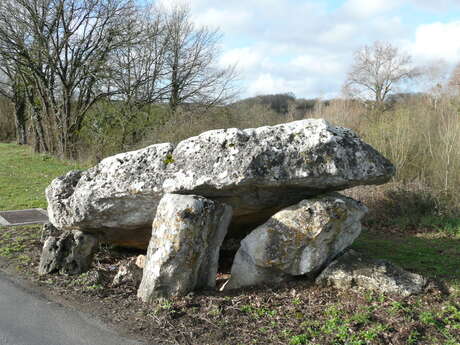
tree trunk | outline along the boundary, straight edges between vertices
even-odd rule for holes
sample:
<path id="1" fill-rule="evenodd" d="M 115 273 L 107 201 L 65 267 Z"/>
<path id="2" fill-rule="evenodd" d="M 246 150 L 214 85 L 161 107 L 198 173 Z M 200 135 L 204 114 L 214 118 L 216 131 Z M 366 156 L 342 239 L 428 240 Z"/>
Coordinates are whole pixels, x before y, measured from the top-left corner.
<path id="1" fill-rule="evenodd" d="M 17 144 L 22 145 L 26 145 L 28 142 L 26 121 L 27 123 L 26 108 L 26 101 L 24 97 L 17 96 L 16 99 L 14 106 L 15 106 L 15 118 L 16 136 L 16 140 Z"/>
<path id="2" fill-rule="evenodd" d="M 178 61 L 177 52 L 174 57 L 174 62 L 172 67 L 171 76 L 171 85 L 170 106 L 171 109 L 174 113 L 179 103 L 179 88 L 178 65 Z"/>
<path id="3" fill-rule="evenodd" d="M 32 106 L 32 110 L 31 108 L 32 114 L 31 119 L 32 119 L 36 143 L 35 141 L 34 150 L 36 152 L 44 152 L 49 153 L 49 147 L 47 143 L 43 126 L 42 119 L 40 114 L 40 110 Z"/>
<path id="4" fill-rule="evenodd" d="M 36 96 L 36 90 L 32 87 L 28 87 L 25 92 L 29 105 L 30 117 L 32 124 L 33 131 L 35 138 L 34 148 L 34 152 L 42 152 L 49 153 L 50 151 L 47 138 L 46 138 L 44 129 L 43 125 L 42 114 L 42 107 L 38 104 Z"/>
<path id="5" fill-rule="evenodd" d="M 64 150 L 63 154 L 65 159 L 72 160 L 76 160 L 78 157 L 78 151 L 77 147 L 78 141 L 78 134 L 75 132 L 66 133 L 66 134 Z"/>

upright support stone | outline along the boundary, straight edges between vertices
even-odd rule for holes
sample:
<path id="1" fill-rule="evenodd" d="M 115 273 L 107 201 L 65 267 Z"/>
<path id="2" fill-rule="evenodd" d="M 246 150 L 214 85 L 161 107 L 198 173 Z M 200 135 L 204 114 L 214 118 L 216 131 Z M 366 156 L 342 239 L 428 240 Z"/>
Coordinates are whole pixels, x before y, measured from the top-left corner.
<path id="1" fill-rule="evenodd" d="M 90 234 L 87 234 L 80 231 L 66 231 L 58 237 L 50 236 L 45 241 L 42 252 L 39 265 L 39 275 L 57 272 L 70 275 L 78 274 L 86 272 L 90 267 L 98 242 L 97 238 Z"/>
<path id="2" fill-rule="evenodd" d="M 166 297 L 178 295 L 184 295 L 197 288 L 213 288 L 215 285 L 218 261 L 219 250 L 226 234 L 232 215 L 232 210 L 230 206 L 198 196 L 190 195 L 166 194 L 160 201 L 152 227 L 152 235 L 149 245 L 141 284 L 138 291 L 138 297 L 147 302 L 157 297 Z"/>
<path id="3" fill-rule="evenodd" d="M 304 200 L 275 214 L 264 224 L 257 228 L 244 238 L 234 260 L 231 272 L 231 277 L 225 289 L 237 288 L 265 283 L 270 284 L 278 283 L 292 276 L 316 274 L 339 253 L 352 244 L 361 231 L 361 225 L 360 220 L 368 209 L 361 203 L 337 193 L 333 193 L 322 197 Z"/>
<path id="4" fill-rule="evenodd" d="M 61 233 L 52 223 L 48 222 L 44 224 L 43 224 L 41 232 L 40 241 L 42 243 L 43 243 L 51 236 L 56 237 L 60 235 Z"/>

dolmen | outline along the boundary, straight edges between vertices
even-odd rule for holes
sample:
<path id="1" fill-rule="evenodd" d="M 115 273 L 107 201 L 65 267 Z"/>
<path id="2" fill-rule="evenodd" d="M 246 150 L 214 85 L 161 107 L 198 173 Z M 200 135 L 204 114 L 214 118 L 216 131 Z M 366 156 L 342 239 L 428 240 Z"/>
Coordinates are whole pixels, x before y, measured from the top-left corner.
<path id="1" fill-rule="evenodd" d="M 214 287 L 220 247 L 225 239 L 233 238 L 243 239 L 234 259 L 230 279 L 225 288 L 229 289 L 268 283 L 277 283 L 295 276 L 304 275 L 315 277 L 356 239 L 361 230 L 361 219 L 368 210 L 362 203 L 339 194 L 338 191 L 360 185 L 383 184 L 395 174 L 395 168 L 386 158 L 362 140 L 351 130 L 332 125 L 323 119 L 308 119 L 288 123 L 251 129 L 224 129 L 208 131 L 175 144 L 163 143 L 106 158 L 94 167 L 84 171 L 73 171 L 52 181 L 46 192 L 50 222 L 61 231 L 75 231 L 96 237 L 97 241 L 121 246 L 148 249 L 138 296 L 146 301 L 165 296 L 184 295 L 196 289 Z"/>

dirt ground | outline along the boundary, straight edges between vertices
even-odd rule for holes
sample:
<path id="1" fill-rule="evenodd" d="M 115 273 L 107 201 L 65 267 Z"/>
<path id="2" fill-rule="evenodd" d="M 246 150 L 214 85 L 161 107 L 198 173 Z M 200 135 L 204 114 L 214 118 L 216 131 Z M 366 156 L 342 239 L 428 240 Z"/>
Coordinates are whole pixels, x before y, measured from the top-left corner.
<path id="1" fill-rule="evenodd" d="M 0 269 L 20 277 L 50 297 L 80 310 L 90 312 L 125 335 L 131 335 L 152 344 L 294 344 L 433 344 L 460 345 L 460 307 L 458 298 L 450 295 L 441 282 L 432 281 L 425 295 L 404 298 L 363 291 L 341 291 L 331 288 L 319 288 L 308 280 L 298 279 L 276 287 L 263 287 L 233 291 L 229 293 L 214 291 L 200 291 L 184 297 L 158 301 L 152 305 L 143 304 L 136 297 L 136 286 L 129 284 L 116 287 L 111 284 L 120 263 L 140 253 L 101 246 L 92 269 L 81 276 L 37 275 L 37 268 L 41 250 L 40 227 L 34 226 L 18 228 L 0 228 Z"/>

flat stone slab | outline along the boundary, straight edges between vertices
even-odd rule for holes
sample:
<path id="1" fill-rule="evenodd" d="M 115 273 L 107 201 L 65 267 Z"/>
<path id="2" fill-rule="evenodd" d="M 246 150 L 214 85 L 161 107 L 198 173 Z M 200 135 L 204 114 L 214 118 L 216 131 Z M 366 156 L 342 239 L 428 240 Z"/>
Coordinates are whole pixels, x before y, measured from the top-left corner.
<path id="1" fill-rule="evenodd" d="M 86 171 L 73 171 L 52 181 L 46 192 L 50 222 L 60 230 L 77 230 L 98 234 L 104 242 L 130 247 L 147 248 L 151 235 L 152 223 L 160 200 L 167 193 L 187 195 L 199 195 L 208 199 L 224 203 L 232 207 L 233 215 L 228 234 L 234 237 L 245 237 L 248 232 L 267 221 L 273 214 L 302 200 L 359 185 L 380 184 L 387 182 L 395 173 L 395 167 L 373 148 L 364 142 L 351 130 L 331 125 L 327 121 L 319 119 L 307 119 L 283 124 L 242 130 L 235 128 L 208 131 L 199 135 L 182 141 L 176 145 L 169 143 L 155 144 L 140 150 L 119 154 L 106 158 L 94 167 Z"/>
<path id="2" fill-rule="evenodd" d="M 47 211 L 38 207 L 33 209 L 20 210 L 4 211 L 0 211 L 0 226 L 18 226 L 36 224 L 43 224 L 49 222 L 48 218 Z"/>

